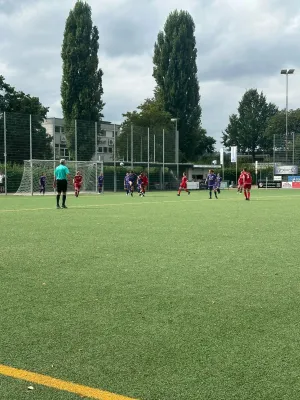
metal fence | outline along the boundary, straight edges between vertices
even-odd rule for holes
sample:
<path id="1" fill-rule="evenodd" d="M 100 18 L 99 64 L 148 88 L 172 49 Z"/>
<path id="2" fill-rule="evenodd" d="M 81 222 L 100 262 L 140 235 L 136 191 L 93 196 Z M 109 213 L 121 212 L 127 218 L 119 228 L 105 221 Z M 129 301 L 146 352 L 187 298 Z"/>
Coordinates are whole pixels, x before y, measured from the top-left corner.
<path id="1" fill-rule="evenodd" d="M 40 116 L 18 113 L 0 112 L 0 174 L 5 175 L 4 186 L 6 193 L 18 193 L 24 172 L 24 166 L 34 169 L 37 164 L 41 172 L 43 168 L 43 160 L 52 161 L 54 166 L 62 157 L 68 161 L 81 162 L 100 164 L 99 171 L 103 169 L 105 190 L 112 191 L 124 190 L 124 176 L 128 170 L 133 170 L 137 173 L 143 171 L 148 174 L 149 190 L 173 189 L 177 187 L 179 175 L 186 166 L 178 164 L 178 136 L 174 130 L 166 130 L 161 127 L 154 127 L 136 126 L 129 124 L 119 125 L 104 121 L 94 122 L 75 120 L 67 122 L 59 118 L 50 118 L 43 120 Z M 29 183 L 28 188 L 35 188 L 37 184 Z M 26 175 L 37 177 L 37 171 Z"/>

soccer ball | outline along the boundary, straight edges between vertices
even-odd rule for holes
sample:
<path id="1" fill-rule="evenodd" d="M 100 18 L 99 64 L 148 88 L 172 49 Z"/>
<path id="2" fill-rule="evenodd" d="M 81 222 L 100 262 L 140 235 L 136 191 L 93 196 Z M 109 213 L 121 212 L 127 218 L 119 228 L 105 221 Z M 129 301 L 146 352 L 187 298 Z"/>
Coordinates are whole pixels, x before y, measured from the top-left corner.
<path id="1" fill-rule="evenodd" d="M 120 162 L 120 166 L 123 167 L 124 166 L 124 162 Z"/>

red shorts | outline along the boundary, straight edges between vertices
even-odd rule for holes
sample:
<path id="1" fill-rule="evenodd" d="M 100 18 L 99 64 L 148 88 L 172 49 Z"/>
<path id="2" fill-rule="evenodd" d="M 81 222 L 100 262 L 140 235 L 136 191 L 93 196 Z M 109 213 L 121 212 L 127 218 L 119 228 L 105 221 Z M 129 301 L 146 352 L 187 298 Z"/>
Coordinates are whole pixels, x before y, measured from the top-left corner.
<path id="1" fill-rule="evenodd" d="M 187 185 L 181 184 L 179 188 L 180 189 L 187 189 Z"/>
<path id="2" fill-rule="evenodd" d="M 75 184 L 74 186 L 75 190 L 80 190 L 81 188 L 81 184 Z"/>
<path id="3" fill-rule="evenodd" d="M 251 190 L 251 188 L 252 184 L 249 184 L 245 183 L 244 185 L 244 189 Z"/>

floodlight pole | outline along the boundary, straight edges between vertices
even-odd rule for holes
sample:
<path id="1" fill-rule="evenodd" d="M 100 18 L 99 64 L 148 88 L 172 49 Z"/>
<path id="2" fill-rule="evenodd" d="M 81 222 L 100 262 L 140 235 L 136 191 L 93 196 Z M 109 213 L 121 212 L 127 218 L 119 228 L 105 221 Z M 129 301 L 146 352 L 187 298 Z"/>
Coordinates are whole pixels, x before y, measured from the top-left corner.
<path id="1" fill-rule="evenodd" d="M 281 72 L 282 75 L 286 75 L 286 164 L 288 160 L 288 76 L 292 74 L 294 74 L 295 69 L 282 69 Z M 294 161 L 293 162 L 294 164 Z"/>

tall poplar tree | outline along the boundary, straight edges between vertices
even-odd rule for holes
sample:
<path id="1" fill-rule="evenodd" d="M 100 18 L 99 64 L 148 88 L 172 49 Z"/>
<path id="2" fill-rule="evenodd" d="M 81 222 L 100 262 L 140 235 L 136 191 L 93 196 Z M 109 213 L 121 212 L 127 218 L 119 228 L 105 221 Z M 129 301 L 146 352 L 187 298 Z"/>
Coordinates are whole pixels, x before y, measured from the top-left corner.
<path id="1" fill-rule="evenodd" d="M 195 34 L 195 24 L 189 12 L 176 10 L 168 15 L 163 31 L 159 32 L 155 45 L 153 61 L 154 63 L 153 76 L 156 81 L 156 95 L 164 105 L 164 109 L 171 114 L 174 118 L 178 118 L 179 142 L 179 146 L 182 156 L 182 160 L 191 160 L 195 157 L 196 149 L 199 148 L 199 140 L 202 136 L 201 126 L 201 113 L 199 87 L 196 60 L 197 54 Z"/>
<path id="2" fill-rule="evenodd" d="M 61 101 L 64 119 L 65 119 L 65 130 L 70 154 L 74 159 L 75 147 L 75 130 L 74 121 L 78 119 L 77 132 L 77 144 L 78 160 L 86 159 L 89 160 L 94 153 L 95 145 L 95 133 L 94 124 L 102 119 L 102 110 L 104 106 L 102 99 L 103 92 L 102 81 L 103 72 L 98 66 L 99 33 L 97 27 L 93 25 L 91 7 L 84 1 L 78 0 L 73 8 L 70 12 L 66 22 L 61 55 L 63 63 L 63 73 L 61 85 Z"/>

